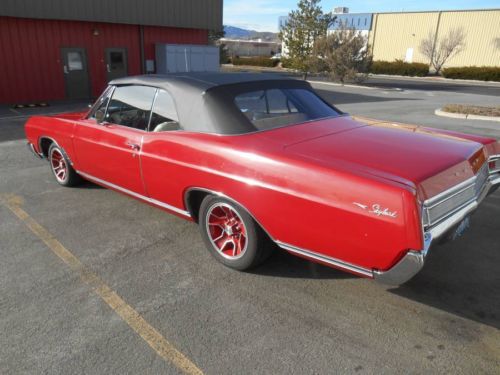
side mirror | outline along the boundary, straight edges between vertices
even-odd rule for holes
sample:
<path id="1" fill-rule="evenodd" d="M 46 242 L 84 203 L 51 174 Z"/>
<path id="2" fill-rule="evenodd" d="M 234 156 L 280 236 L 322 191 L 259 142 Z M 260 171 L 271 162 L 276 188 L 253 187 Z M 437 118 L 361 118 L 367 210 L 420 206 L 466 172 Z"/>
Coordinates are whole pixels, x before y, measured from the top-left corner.
<path id="1" fill-rule="evenodd" d="M 105 120 L 105 111 L 102 109 L 100 109 L 96 111 L 94 116 L 96 120 L 96 122 L 100 124 L 101 123 Z"/>

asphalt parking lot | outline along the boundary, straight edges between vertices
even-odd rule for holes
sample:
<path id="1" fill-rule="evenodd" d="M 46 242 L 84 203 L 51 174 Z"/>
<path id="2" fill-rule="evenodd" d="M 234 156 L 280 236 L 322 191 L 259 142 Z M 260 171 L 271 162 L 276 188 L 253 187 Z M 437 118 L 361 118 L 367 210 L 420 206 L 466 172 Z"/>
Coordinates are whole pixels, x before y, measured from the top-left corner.
<path id="1" fill-rule="evenodd" d="M 22 126 L 29 111 L 55 112 L 81 107 L 82 103 L 60 103 L 44 109 L 28 109 L 16 112 L 1 108 L 0 133 L 0 373 L 101 374 L 143 373 L 148 374 L 169 373 L 244 374 L 414 373 L 499 374 L 500 357 L 500 190 L 488 197 L 473 218 L 471 227 L 460 240 L 433 247 L 424 270 L 408 283 L 395 289 L 278 252 L 264 265 L 248 273 L 232 271 L 213 260 L 203 244 L 195 225 L 122 195 L 89 183 L 77 188 L 62 188 L 55 182 L 46 162 L 34 158 L 25 147 Z M 315 83 L 321 95 L 349 113 L 393 121 L 408 122 L 500 137 L 500 124 L 434 117 L 433 110 L 444 102 L 498 103 L 498 94 L 444 90 L 341 87 Z"/>

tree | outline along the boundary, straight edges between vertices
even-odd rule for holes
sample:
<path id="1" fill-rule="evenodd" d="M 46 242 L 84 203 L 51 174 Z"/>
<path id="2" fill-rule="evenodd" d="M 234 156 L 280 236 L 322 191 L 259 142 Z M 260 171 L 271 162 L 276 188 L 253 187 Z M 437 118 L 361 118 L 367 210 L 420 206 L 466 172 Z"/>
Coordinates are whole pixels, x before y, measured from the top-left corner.
<path id="1" fill-rule="evenodd" d="M 340 81 L 343 85 L 346 80 L 351 80 L 360 81 L 365 79 L 371 62 L 371 58 L 367 42 L 367 38 L 354 28 L 345 25 L 341 23 L 339 28 L 328 36 L 319 39 L 315 45 L 313 56 L 317 56 L 320 69 L 328 71 L 333 80 Z"/>
<path id="2" fill-rule="evenodd" d="M 422 54 L 429 59 L 431 65 L 435 70 L 436 74 L 439 74 L 444 64 L 452 57 L 460 53 L 465 46 L 465 35 L 462 28 L 456 28 L 450 30 L 444 37 L 439 40 L 435 34 L 431 32 L 428 34 L 427 38 L 423 39 L 420 44 L 419 49 Z"/>
<path id="3" fill-rule="evenodd" d="M 229 57 L 227 49 L 225 44 L 221 42 L 221 37 L 222 39 L 225 35 L 225 31 L 223 30 L 209 30 L 208 35 L 208 41 L 210 45 L 217 46 L 219 47 L 219 58 L 220 64 L 224 64 L 229 62 Z"/>
<path id="4" fill-rule="evenodd" d="M 288 19 L 285 25 L 280 31 L 280 39 L 284 42 L 284 46 L 287 53 L 290 67 L 294 68 L 304 73 L 304 79 L 306 79 L 312 63 L 311 58 L 315 42 L 321 37 L 325 36 L 328 28 L 336 18 L 330 13 L 324 13 L 319 5 L 320 0 L 299 0 L 297 5 L 298 9 L 291 11 L 288 16 Z"/>

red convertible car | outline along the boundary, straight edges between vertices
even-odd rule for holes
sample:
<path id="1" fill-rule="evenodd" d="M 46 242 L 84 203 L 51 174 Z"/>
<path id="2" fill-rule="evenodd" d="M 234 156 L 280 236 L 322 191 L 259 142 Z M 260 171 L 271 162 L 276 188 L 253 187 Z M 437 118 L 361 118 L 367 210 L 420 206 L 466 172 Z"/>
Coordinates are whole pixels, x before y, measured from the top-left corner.
<path id="1" fill-rule="evenodd" d="M 136 76 L 113 81 L 88 112 L 31 117 L 25 127 L 29 147 L 36 155 L 47 159 L 57 182 L 65 186 L 74 186 L 84 179 L 126 194 L 198 223 L 206 246 L 219 261 L 232 268 L 243 270 L 263 262 L 276 245 L 293 254 L 359 275 L 395 285 L 406 282 L 422 268 L 430 246 L 438 239 L 460 234 L 467 226 L 470 215 L 487 195 L 500 184 L 500 145 L 495 139 L 387 122 L 359 122 L 322 100 L 305 81 L 281 78 L 272 75 L 236 73 L 198 73 L 194 74 Z"/>

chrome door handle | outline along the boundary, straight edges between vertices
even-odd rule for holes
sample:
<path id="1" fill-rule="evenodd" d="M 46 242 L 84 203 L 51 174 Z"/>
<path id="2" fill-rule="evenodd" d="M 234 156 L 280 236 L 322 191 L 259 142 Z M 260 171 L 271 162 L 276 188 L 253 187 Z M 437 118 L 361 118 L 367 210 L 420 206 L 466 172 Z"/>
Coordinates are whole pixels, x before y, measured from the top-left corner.
<path id="1" fill-rule="evenodd" d="M 140 148 L 141 147 L 137 144 L 130 142 L 126 142 L 126 145 L 130 147 L 132 149 L 138 151 Z"/>

